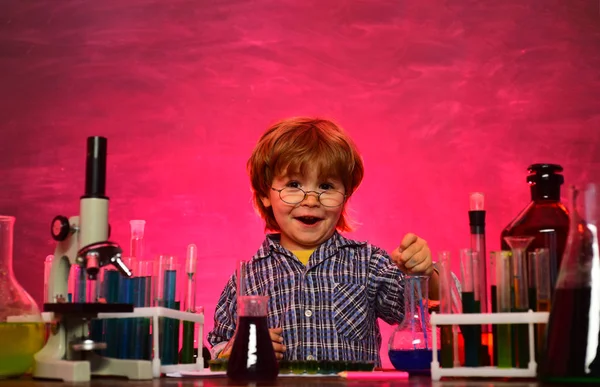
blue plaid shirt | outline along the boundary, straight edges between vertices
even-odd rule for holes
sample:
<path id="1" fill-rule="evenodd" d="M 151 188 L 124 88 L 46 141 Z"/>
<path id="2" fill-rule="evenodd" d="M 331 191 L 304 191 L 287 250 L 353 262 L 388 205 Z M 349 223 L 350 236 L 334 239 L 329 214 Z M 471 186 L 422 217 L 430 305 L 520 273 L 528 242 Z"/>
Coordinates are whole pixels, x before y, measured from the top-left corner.
<path id="1" fill-rule="evenodd" d="M 282 327 L 286 351 L 283 358 L 290 360 L 336 360 L 370 362 L 380 365 L 381 336 L 377 321 L 378 317 L 390 324 L 397 324 L 402 321 L 404 312 L 403 292 L 404 276 L 391 260 L 386 252 L 368 243 L 347 239 L 336 232 L 331 238 L 316 249 L 305 267 L 290 251 L 279 245 L 279 234 L 268 235 L 257 253 L 247 265 L 246 294 L 269 295 L 268 328 Z M 207 335 L 209 343 L 219 349 L 234 335 L 237 320 L 235 275 L 232 275 L 221 295 L 216 308 L 214 329 Z"/>

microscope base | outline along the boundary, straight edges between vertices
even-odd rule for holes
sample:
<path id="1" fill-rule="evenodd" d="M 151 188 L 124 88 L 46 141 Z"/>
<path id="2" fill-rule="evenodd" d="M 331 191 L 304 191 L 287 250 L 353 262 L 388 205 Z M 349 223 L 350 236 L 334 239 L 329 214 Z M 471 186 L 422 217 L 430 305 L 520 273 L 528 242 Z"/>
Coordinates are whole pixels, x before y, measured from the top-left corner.
<path id="1" fill-rule="evenodd" d="M 36 361 L 33 374 L 33 378 L 50 379 L 55 379 L 62 380 L 66 382 L 81 382 L 90 381 L 90 362 L 86 361 L 49 360 L 45 360 L 43 361 Z"/>
<path id="2" fill-rule="evenodd" d="M 152 362 L 144 360 L 137 360 L 117 359 L 102 357 L 90 352 L 86 360 L 79 360 L 75 361 L 67 360 L 37 360 L 33 374 L 34 378 L 62 380 L 66 382 L 81 382 L 90 381 L 92 376 L 106 376 L 125 377 L 132 380 L 148 380 L 153 379 Z"/>

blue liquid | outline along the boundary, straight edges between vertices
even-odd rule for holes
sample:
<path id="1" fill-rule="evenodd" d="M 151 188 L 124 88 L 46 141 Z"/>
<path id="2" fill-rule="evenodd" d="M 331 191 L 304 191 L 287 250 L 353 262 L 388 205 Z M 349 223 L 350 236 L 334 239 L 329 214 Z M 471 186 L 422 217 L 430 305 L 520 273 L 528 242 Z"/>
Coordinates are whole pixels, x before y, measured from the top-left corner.
<path id="1" fill-rule="evenodd" d="M 118 319 L 117 323 L 119 335 L 119 345 L 118 358 L 123 359 L 127 359 L 131 358 L 129 344 L 131 339 L 131 335 L 133 331 L 133 323 L 132 319 Z M 130 304 L 134 302 L 134 292 L 133 279 L 128 277 L 120 276 L 119 297 L 119 302 Z"/>
<path id="2" fill-rule="evenodd" d="M 151 330 L 151 326 L 150 319 L 144 319 L 144 327 L 142 328 L 144 332 L 147 332 L 147 339 L 144 345 L 144 359 L 148 360 L 152 360 L 153 350 L 153 342 Z M 149 307 L 153 306 L 153 299 L 154 295 L 152 292 L 152 277 L 147 275 L 144 279 L 144 287 L 146 295 L 145 297 L 144 306 Z M 155 328 L 158 329 L 158 327 Z"/>
<path id="3" fill-rule="evenodd" d="M 130 338 L 129 346 L 130 356 L 131 359 L 147 359 L 146 355 L 148 351 L 147 347 L 149 331 L 149 321 L 145 318 L 137 318 L 131 319 L 133 335 Z M 145 285 L 146 285 L 146 281 L 145 277 L 137 277 L 132 278 L 133 284 L 133 301 L 134 307 L 145 307 L 146 292 Z"/>
<path id="4" fill-rule="evenodd" d="M 118 319 L 104 319 L 104 329 L 105 341 L 108 347 L 103 352 L 104 355 L 112 358 L 117 358 L 119 353 L 119 344 Z M 118 303 L 119 287 L 119 281 L 120 273 L 115 270 L 107 270 L 104 275 L 103 290 L 104 297 L 107 303 Z"/>
<path id="5" fill-rule="evenodd" d="M 163 332 L 161 336 L 161 363 L 164 365 L 177 364 L 177 355 L 178 351 L 175 351 L 176 345 L 178 345 L 178 339 L 177 342 L 179 327 L 179 321 L 168 318 L 163 318 L 162 327 L 163 325 Z M 164 307 L 172 309 L 178 309 L 175 299 L 176 291 L 176 270 L 164 270 L 164 288 L 163 292 Z"/>
<path id="6" fill-rule="evenodd" d="M 430 374 L 432 358 L 432 350 L 422 349 L 416 350 L 390 350 L 388 353 L 390 360 L 394 367 L 398 370 L 414 374 Z M 438 360 L 440 357 L 440 350 L 438 350 Z"/>

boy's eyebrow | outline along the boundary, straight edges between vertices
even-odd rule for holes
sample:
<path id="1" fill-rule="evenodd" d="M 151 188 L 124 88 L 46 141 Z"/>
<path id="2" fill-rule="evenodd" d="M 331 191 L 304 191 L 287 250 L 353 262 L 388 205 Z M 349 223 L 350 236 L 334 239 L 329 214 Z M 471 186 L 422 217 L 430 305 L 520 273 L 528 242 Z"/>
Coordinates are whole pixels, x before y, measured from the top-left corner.
<path id="1" fill-rule="evenodd" d="M 336 176 L 330 175 L 326 175 L 328 176 L 319 176 L 319 180 L 320 179 L 327 181 L 332 181 L 342 183 L 343 181 L 342 179 Z"/>

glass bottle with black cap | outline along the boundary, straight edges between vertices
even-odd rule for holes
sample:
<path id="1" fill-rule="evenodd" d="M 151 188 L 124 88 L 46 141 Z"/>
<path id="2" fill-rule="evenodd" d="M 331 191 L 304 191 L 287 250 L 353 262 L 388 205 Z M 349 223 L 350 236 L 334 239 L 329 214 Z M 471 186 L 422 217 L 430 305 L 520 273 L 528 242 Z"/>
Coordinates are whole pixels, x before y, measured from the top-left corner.
<path id="1" fill-rule="evenodd" d="M 553 290 L 555 285 L 567 239 L 569 228 L 569 212 L 561 200 L 561 186 L 564 182 L 564 178 L 561 173 L 563 170 L 562 166 L 553 164 L 534 164 L 527 167 L 528 175 L 526 180 L 530 187 L 531 195 L 531 201 L 509 224 L 501 233 L 500 241 L 502 250 L 511 250 L 504 238 L 508 236 L 529 236 L 534 238 L 527 250 L 532 251 L 538 248 L 548 248 L 550 256 L 551 285 Z"/>

